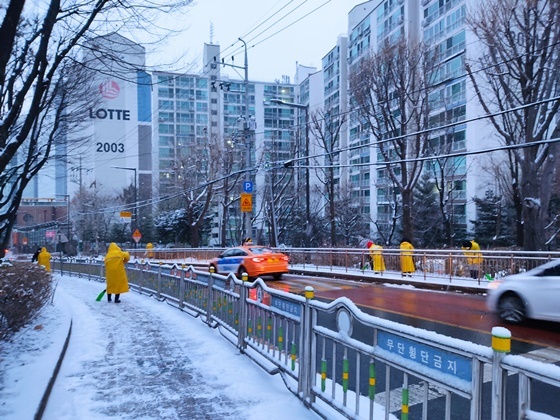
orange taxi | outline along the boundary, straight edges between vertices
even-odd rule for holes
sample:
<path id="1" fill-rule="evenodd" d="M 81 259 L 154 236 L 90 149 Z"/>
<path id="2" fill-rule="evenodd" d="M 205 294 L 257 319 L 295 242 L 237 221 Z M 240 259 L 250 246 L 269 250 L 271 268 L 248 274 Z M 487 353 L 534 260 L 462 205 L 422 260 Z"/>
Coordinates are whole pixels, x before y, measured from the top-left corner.
<path id="1" fill-rule="evenodd" d="M 275 280 L 279 280 L 283 274 L 289 272 L 288 264 L 289 262 L 289 257 L 283 253 L 277 252 L 266 246 L 252 245 L 245 245 L 227 249 L 217 257 L 210 260 L 209 265 L 217 273 L 226 275 L 230 273 L 234 273 L 241 280 L 242 273 L 246 272 L 250 278 L 255 278 L 263 276 L 272 276 Z"/>

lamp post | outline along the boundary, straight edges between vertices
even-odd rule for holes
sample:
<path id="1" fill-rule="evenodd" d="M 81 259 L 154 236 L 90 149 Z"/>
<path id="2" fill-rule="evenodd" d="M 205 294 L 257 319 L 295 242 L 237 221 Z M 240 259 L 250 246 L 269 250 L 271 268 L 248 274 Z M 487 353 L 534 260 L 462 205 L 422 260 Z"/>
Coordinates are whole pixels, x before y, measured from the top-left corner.
<path id="1" fill-rule="evenodd" d="M 138 208 L 137 191 L 137 169 L 133 167 L 111 166 L 112 168 L 126 170 L 134 171 L 134 220 L 132 224 L 131 225 L 131 231 L 134 232 L 134 231 L 137 227 L 138 220 L 138 216 L 137 212 Z M 137 247 L 137 244 L 135 240 L 135 247 Z"/>
<path id="2" fill-rule="evenodd" d="M 270 102 L 281 105 L 304 110 L 305 114 L 305 174 L 306 182 L 305 180 L 306 210 L 306 228 L 305 230 L 306 244 L 307 249 L 310 245 L 311 228 L 310 219 L 310 185 L 309 162 L 309 105 L 287 102 L 283 100 L 275 98 L 270 100 Z"/>

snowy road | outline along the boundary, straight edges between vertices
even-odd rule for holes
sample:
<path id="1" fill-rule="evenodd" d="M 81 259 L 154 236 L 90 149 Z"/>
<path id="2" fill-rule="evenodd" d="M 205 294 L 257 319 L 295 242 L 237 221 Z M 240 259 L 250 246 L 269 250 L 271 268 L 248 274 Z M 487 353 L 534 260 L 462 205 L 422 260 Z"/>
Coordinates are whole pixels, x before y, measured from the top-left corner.
<path id="1" fill-rule="evenodd" d="M 66 276 L 58 277 L 55 303 L 65 305 L 73 320 L 72 334 L 67 353 L 44 416 L 45 420 L 118 418 L 127 419 L 252 419 L 319 418 L 285 388 L 280 377 L 268 375 L 246 356 L 242 355 L 217 332 L 200 321 L 166 304 L 133 292 L 121 295 L 122 303 L 95 302 L 95 297 L 104 287 L 102 283 Z"/>

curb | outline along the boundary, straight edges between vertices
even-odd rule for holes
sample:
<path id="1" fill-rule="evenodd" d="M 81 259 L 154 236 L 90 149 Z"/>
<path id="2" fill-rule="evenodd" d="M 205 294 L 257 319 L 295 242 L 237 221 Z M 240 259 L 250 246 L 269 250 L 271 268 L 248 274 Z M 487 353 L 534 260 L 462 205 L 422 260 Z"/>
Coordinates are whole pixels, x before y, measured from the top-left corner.
<path id="1" fill-rule="evenodd" d="M 46 389 L 41 400 L 38 408 L 34 418 L 36 420 L 41 420 L 45 410 L 51 393 L 62 363 L 65 356 L 71 335 L 72 329 L 72 319 L 70 319 L 70 323 L 68 332 L 60 355 L 54 369 L 53 374 L 50 379 Z"/>

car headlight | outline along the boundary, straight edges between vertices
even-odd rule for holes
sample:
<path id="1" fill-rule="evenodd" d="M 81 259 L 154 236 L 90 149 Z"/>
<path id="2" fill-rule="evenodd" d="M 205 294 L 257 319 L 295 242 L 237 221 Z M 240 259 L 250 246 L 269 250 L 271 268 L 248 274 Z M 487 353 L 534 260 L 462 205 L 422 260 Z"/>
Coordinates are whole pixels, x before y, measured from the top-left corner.
<path id="1" fill-rule="evenodd" d="M 494 280 L 488 284 L 488 289 L 490 289 L 494 290 L 499 288 L 499 286 L 504 282 L 500 280 Z"/>

